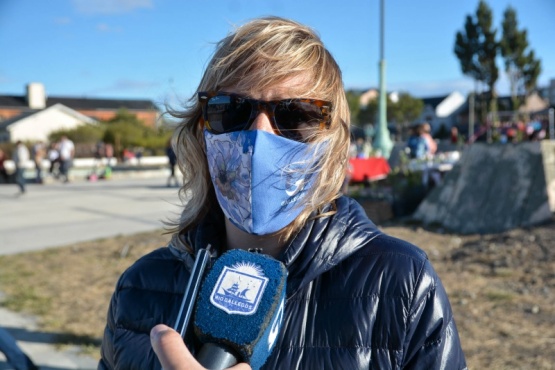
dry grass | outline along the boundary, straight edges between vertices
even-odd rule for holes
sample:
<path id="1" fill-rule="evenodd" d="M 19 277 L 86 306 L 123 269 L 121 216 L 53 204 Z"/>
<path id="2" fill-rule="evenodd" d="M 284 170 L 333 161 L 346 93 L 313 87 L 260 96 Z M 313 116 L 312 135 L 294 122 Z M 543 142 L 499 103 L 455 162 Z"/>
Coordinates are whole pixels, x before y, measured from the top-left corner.
<path id="1" fill-rule="evenodd" d="M 150 251 L 167 243 L 169 237 L 160 231 L 81 243 L 43 251 L 0 257 L 0 289 L 6 296 L 1 305 L 11 310 L 30 313 L 38 316 L 41 327 L 44 331 L 66 334 L 66 342 L 81 344 L 90 347 L 88 351 L 97 355 L 104 328 L 109 301 L 116 282 L 121 273 L 137 259 Z"/>
<path id="2" fill-rule="evenodd" d="M 552 240 L 555 240 L 555 223 L 530 230 L 517 230 L 489 237 L 444 235 L 406 226 L 384 227 L 385 231 L 422 247 L 429 255 L 449 294 L 469 367 L 475 369 L 555 369 L 555 253 Z M 165 245 L 170 238 L 160 231 L 78 244 L 45 251 L 0 257 L 0 290 L 7 295 L 3 305 L 16 311 L 23 311 L 37 315 L 44 331 L 67 334 L 67 342 L 87 345 L 90 353 L 97 355 L 110 297 L 119 275 L 139 257 L 158 247 Z"/>

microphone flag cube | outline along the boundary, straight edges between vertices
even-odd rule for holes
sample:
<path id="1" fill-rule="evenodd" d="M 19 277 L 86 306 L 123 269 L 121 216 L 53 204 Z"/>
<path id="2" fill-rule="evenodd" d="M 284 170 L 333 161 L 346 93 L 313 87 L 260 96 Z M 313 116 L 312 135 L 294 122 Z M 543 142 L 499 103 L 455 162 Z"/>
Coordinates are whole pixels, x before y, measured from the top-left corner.
<path id="1" fill-rule="evenodd" d="M 204 343 L 215 343 L 222 345 L 238 355 L 254 369 L 259 369 L 270 355 L 276 341 L 283 319 L 287 273 L 285 266 L 274 258 L 261 254 L 235 249 L 223 254 L 215 263 L 203 282 L 197 302 L 195 313 L 194 327 L 197 337 Z"/>

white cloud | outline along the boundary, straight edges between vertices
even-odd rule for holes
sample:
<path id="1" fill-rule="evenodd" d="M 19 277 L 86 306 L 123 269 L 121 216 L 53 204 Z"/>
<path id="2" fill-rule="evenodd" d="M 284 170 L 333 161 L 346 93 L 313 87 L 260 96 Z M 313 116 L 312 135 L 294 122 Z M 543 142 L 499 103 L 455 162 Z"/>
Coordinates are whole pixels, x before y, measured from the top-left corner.
<path id="1" fill-rule="evenodd" d="M 141 8 L 152 8 L 153 4 L 152 0 L 72 0 L 73 5 L 79 13 L 90 14 L 116 14 L 129 12 Z"/>

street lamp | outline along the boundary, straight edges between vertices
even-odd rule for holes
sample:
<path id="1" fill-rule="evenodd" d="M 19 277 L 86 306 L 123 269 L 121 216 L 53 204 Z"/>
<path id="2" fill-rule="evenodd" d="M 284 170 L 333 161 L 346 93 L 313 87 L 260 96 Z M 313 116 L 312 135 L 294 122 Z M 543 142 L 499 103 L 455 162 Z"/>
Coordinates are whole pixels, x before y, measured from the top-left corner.
<path id="1" fill-rule="evenodd" d="M 378 125 L 375 138 L 374 137 L 373 147 L 379 150 L 384 158 L 389 158 L 393 145 L 387 125 L 387 101 L 385 75 L 386 64 L 384 54 L 384 15 L 385 11 L 384 6 L 384 0 L 380 0 L 380 51 L 379 74 L 379 95 L 378 118 Z"/>

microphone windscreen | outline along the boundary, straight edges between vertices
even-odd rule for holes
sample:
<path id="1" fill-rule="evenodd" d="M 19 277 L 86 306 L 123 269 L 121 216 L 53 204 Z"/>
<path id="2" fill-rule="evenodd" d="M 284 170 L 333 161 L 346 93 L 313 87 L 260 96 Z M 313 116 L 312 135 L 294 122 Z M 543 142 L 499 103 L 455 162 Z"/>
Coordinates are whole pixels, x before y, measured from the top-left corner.
<path id="1" fill-rule="evenodd" d="M 215 343 L 231 349 L 254 369 L 258 369 L 265 363 L 273 348 L 283 319 L 287 270 L 282 263 L 266 255 L 235 249 L 224 253 L 215 263 L 203 282 L 196 305 L 194 325 L 195 332 L 202 343 Z"/>

